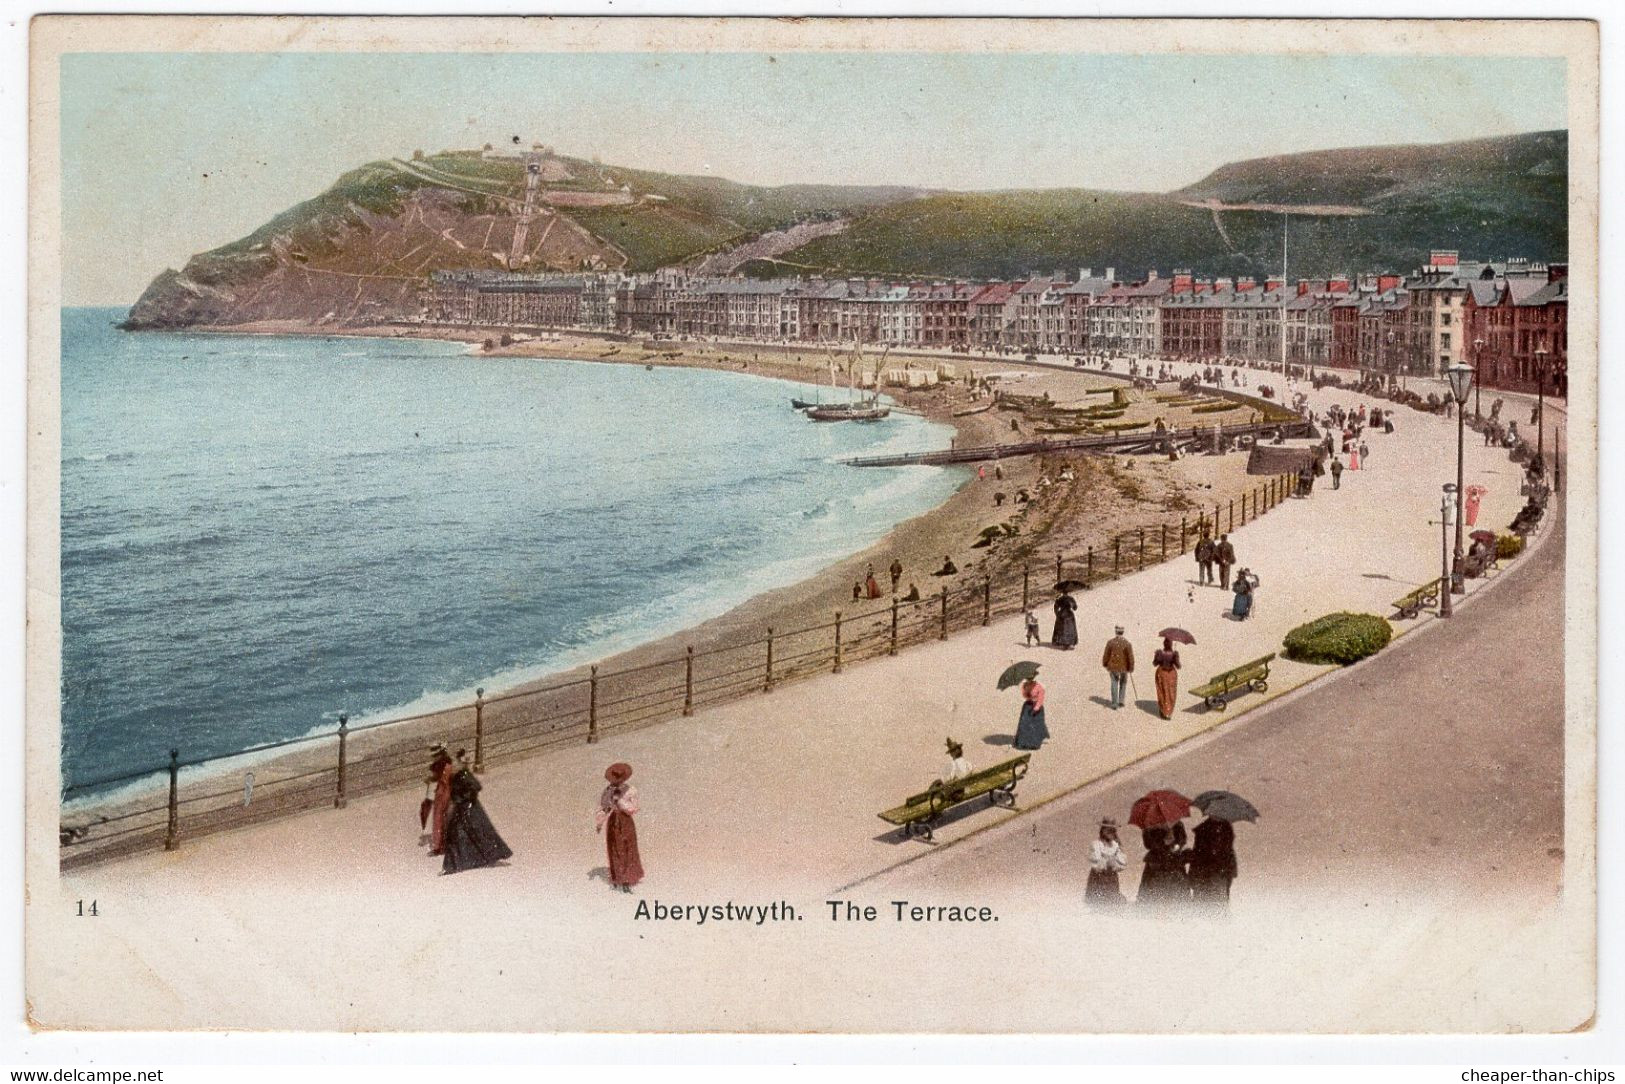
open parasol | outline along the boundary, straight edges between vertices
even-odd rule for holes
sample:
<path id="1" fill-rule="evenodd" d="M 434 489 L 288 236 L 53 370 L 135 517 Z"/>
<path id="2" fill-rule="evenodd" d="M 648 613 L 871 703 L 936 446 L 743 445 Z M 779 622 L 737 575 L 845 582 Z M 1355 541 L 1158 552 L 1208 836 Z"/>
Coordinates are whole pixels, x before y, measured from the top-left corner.
<path id="1" fill-rule="evenodd" d="M 1162 638 L 1168 639 L 1174 642 L 1192 645 L 1196 644 L 1196 638 L 1189 632 L 1179 627 L 1171 627 L 1160 631 L 1157 635 Z"/>
<path id="2" fill-rule="evenodd" d="M 1148 793 L 1133 804 L 1129 819 L 1131 825 L 1142 828 L 1149 828 L 1176 823 L 1189 814 L 1192 802 L 1174 790 L 1156 790 Z"/>
<path id="3" fill-rule="evenodd" d="M 1208 817 L 1229 822 L 1242 821 L 1256 821 L 1259 816 L 1258 810 L 1247 800 L 1231 792 L 1220 790 L 1210 790 L 1198 795 L 1192 802 Z"/>
<path id="4" fill-rule="evenodd" d="M 1474 541 L 1490 544 L 1496 542 L 1496 536 L 1495 532 L 1484 529 L 1472 531 L 1469 537 Z"/>
<path id="5" fill-rule="evenodd" d="M 1039 668 L 1039 664 L 1031 661 L 1020 661 L 1006 668 L 998 680 L 997 689 L 1001 691 L 1036 678 Z"/>
<path id="6" fill-rule="evenodd" d="M 1086 581 L 1073 579 L 1066 579 L 1058 582 L 1055 586 L 1055 591 L 1063 594 L 1081 590 L 1088 590 L 1089 586 Z"/>

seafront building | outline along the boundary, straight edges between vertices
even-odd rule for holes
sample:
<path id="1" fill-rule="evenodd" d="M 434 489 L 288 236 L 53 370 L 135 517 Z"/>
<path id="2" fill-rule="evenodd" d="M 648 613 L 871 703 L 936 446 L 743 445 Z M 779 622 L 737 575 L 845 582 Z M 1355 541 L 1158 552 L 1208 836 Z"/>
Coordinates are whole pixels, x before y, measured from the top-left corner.
<path id="1" fill-rule="evenodd" d="M 1161 356 L 1350 369 L 1400 382 L 1411 376 L 1436 376 L 1458 361 L 1474 364 L 1486 386 L 1528 390 L 1545 374 L 1548 389 L 1566 380 L 1567 266 L 1518 260 L 1463 262 L 1455 251 L 1435 250 L 1413 274 L 1381 273 L 1310 280 L 1200 277 L 1190 268 L 1127 282 L 1112 268 L 1036 274 L 1009 282 L 891 281 L 875 278 L 752 278 L 695 275 L 676 267 L 638 276 L 607 272 L 531 273 L 462 270 L 434 272 L 424 293 L 421 321 L 432 324 L 539 331 L 574 330 L 635 336 L 886 346 L 998 354 L 1058 354 L 1085 357 Z"/>

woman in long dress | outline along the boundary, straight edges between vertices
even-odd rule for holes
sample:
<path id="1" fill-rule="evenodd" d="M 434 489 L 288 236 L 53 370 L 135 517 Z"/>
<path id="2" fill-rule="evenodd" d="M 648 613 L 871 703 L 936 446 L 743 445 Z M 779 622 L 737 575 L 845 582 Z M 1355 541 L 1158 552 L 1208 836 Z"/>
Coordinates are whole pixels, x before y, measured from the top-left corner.
<path id="1" fill-rule="evenodd" d="M 1257 585 L 1256 580 L 1248 570 L 1244 568 L 1239 571 L 1233 586 L 1235 596 L 1232 608 L 1232 615 L 1237 620 L 1246 620 L 1250 614 L 1254 599 L 1254 593 Z"/>
<path id="2" fill-rule="evenodd" d="M 451 781 L 451 807 L 446 821 L 442 873 L 448 874 L 495 864 L 512 857 L 513 852 L 498 833 L 478 800 L 481 785 L 466 761 L 465 751 L 459 749 L 457 770 Z"/>
<path id="3" fill-rule="evenodd" d="M 633 818 L 639 809 L 638 793 L 628 782 L 632 772 L 631 766 L 625 763 L 611 764 L 605 774 L 607 785 L 601 795 L 597 815 L 597 830 L 605 834 L 611 885 L 626 893 L 644 877 Z"/>
<path id="4" fill-rule="evenodd" d="M 1177 849 L 1174 833 L 1166 827 L 1148 829 L 1144 837 L 1147 848 L 1142 877 L 1137 891 L 1136 903 L 1162 905 L 1189 902 L 1191 897 L 1189 884 L 1185 869 L 1188 858 L 1187 852 Z"/>
<path id="5" fill-rule="evenodd" d="M 1026 680 L 1022 685 L 1023 703 L 1013 746 L 1019 750 L 1029 751 L 1041 748 L 1043 741 L 1050 736 L 1045 721 L 1044 709 L 1045 693 L 1043 686 L 1035 680 Z"/>
<path id="6" fill-rule="evenodd" d="M 1052 638 L 1053 645 L 1064 650 L 1072 650 L 1078 642 L 1078 635 L 1074 613 L 1077 608 L 1076 600 L 1068 593 L 1063 592 L 1054 602 L 1055 623 Z"/>
<path id="7" fill-rule="evenodd" d="M 1163 719 L 1171 719 L 1175 708 L 1178 685 L 1178 673 L 1181 666 L 1181 661 L 1178 651 L 1174 650 L 1170 639 L 1164 637 L 1162 649 L 1153 654 L 1153 663 L 1155 675 L 1156 696 L 1160 713 Z"/>
<path id="8" fill-rule="evenodd" d="M 1228 906 L 1231 884 L 1237 875 L 1238 868 L 1234 846 L 1234 827 L 1228 822 L 1210 816 L 1195 828 L 1193 845 L 1189 853 L 1189 876 L 1194 902 L 1223 909 Z"/>
<path id="9" fill-rule="evenodd" d="M 1127 861 L 1118 838 L 1117 822 L 1108 817 L 1100 825 L 1097 839 L 1091 844 L 1090 867 L 1085 893 L 1085 902 L 1090 905 L 1114 906 L 1126 903 L 1119 886 L 1119 873 L 1126 868 Z"/>
<path id="10" fill-rule="evenodd" d="M 427 782 L 433 785 L 434 791 L 430 817 L 431 841 L 430 856 L 442 856 L 444 848 L 444 834 L 451 803 L 452 782 L 457 770 L 456 762 L 443 745 L 438 743 L 430 748 L 435 755 L 430 764 Z"/>

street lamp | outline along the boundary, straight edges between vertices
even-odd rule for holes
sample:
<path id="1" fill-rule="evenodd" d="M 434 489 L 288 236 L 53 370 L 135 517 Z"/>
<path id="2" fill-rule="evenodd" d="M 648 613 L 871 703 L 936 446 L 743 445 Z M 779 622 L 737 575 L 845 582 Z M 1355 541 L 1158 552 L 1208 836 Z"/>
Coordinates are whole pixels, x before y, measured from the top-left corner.
<path id="1" fill-rule="evenodd" d="M 1458 435 L 1456 489 L 1458 497 L 1464 494 L 1464 409 L 1473 381 L 1473 368 L 1459 362 L 1447 369 L 1450 390 L 1457 407 Z M 1462 500 L 1456 501 L 1454 550 L 1449 591 L 1440 593 L 1447 597 L 1449 593 L 1464 593 Z"/>
<path id="2" fill-rule="evenodd" d="M 1442 568 L 1440 580 L 1439 615 L 1443 619 L 1454 616 L 1451 596 L 1453 592 L 1453 581 L 1449 540 L 1450 526 L 1455 516 L 1455 485 L 1451 483 L 1444 483 L 1441 501 L 1441 556 Z"/>
<path id="3" fill-rule="evenodd" d="M 1482 381 L 1479 367 L 1483 348 L 1486 340 L 1476 337 L 1473 343 L 1474 349 L 1474 386 L 1475 420 L 1481 419 L 1480 405 Z"/>
<path id="4" fill-rule="evenodd" d="M 1545 473 L 1544 450 L 1544 388 L 1546 380 L 1546 359 L 1549 354 L 1545 346 L 1535 349 L 1537 388 L 1537 459 L 1542 477 Z"/>

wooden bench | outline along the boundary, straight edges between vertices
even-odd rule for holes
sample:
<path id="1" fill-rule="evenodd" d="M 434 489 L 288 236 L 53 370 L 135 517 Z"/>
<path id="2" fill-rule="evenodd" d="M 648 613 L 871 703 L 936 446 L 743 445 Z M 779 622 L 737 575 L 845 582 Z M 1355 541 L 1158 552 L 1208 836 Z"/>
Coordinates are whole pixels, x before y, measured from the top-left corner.
<path id="1" fill-rule="evenodd" d="M 881 819 L 903 828 L 905 835 L 931 841 L 933 834 L 933 827 L 947 810 L 986 795 L 991 804 L 1014 808 L 1016 784 L 1026 773 L 1031 756 L 1030 752 L 951 782 L 934 785 L 928 790 L 910 797 L 900 806 L 879 814 Z"/>
<path id="2" fill-rule="evenodd" d="M 1424 608 L 1437 605 L 1440 591 L 1441 579 L 1432 579 L 1392 603 L 1398 612 L 1398 616 L 1404 618 L 1416 618 Z"/>
<path id="3" fill-rule="evenodd" d="M 1206 684 L 1190 689 L 1192 694 L 1202 699 L 1209 709 L 1226 710 L 1229 694 L 1237 690 L 1263 692 L 1268 688 L 1269 663 L 1276 657 L 1274 652 L 1214 676 Z"/>

